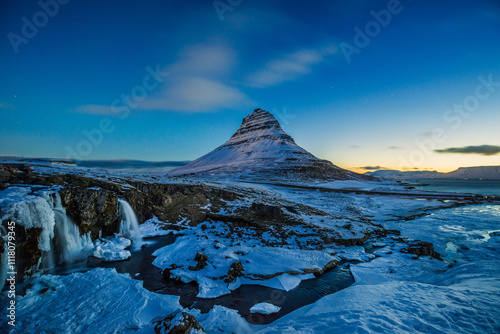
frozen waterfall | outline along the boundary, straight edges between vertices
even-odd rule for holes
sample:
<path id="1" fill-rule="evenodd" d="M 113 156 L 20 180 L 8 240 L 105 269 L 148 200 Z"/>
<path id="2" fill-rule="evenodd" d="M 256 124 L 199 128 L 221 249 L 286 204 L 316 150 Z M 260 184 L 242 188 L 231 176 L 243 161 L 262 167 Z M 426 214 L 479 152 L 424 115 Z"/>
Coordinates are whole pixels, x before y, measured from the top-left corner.
<path id="1" fill-rule="evenodd" d="M 46 267 L 52 267 L 60 263 L 71 262 L 87 255 L 88 252 L 94 247 L 89 233 L 81 235 L 78 227 L 67 214 L 65 209 L 62 205 L 60 196 L 57 192 L 53 193 L 44 192 L 42 195 L 47 201 L 54 213 L 54 221 L 55 221 L 53 237 L 51 241 L 51 245 L 47 260 Z"/>
<path id="2" fill-rule="evenodd" d="M 133 240 L 133 247 L 139 247 L 143 244 L 142 238 L 139 227 L 138 221 L 134 211 L 128 202 L 122 199 L 118 199 L 119 205 L 119 212 L 121 221 L 120 225 L 119 236 L 120 236 Z"/>
<path id="3" fill-rule="evenodd" d="M 55 217 L 55 230 L 53 242 L 53 248 L 57 262 L 71 262 L 86 255 L 86 250 L 90 250 L 94 247 L 89 233 L 81 235 L 78 227 L 66 213 L 64 209 L 54 209 Z"/>

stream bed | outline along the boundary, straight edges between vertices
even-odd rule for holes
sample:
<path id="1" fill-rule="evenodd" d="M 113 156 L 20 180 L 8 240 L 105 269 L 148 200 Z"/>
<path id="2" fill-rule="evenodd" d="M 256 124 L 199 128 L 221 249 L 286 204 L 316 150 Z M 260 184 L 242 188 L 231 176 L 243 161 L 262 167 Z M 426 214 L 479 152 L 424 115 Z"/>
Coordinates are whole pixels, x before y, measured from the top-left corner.
<path id="1" fill-rule="evenodd" d="M 113 262 L 106 262 L 91 256 L 80 261 L 59 266 L 46 272 L 48 274 L 66 275 L 75 272 L 83 272 L 97 267 L 114 268 L 120 273 L 127 273 L 133 278 L 143 281 L 143 286 L 147 289 L 158 293 L 179 296 L 182 307 L 199 309 L 203 313 L 209 312 L 215 305 L 219 305 L 236 310 L 248 321 L 253 324 L 267 324 L 299 308 L 312 303 L 325 296 L 346 288 L 353 284 L 354 280 L 349 269 L 349 262 L 342 261 L 338 266 L 327 271 L 322 275 L 316 278 L 303 281 L 294 289 L 286 291 L 258 285 L 243 285 L 234 290 L 230 294 L 211 299 L 197 298 L 198 288 L 197 283 L 179 283 L 172 280 L 164 280 L 161 269 L 151 265 L 155 258 L 152 254 L 158 249 L 174 243 L 176 238 L 175 234 L 144 239 L 144 246 L 140 249 L 131 249 L 131 256 L 128 260 Z M 271 303 L 281 308 L 279 312 L 267 315 L 253 313 L 249 311 L 252 306 L 262 302 Z"/>

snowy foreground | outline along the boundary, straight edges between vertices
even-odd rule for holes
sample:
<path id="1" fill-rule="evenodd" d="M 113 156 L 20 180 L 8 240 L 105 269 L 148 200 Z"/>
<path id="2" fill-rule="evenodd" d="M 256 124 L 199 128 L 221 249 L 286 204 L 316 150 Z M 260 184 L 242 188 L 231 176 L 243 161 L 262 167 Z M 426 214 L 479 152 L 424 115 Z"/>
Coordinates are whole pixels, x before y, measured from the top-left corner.
<path id="1" fill-rule="evenodd" d="M 65 276 L 51 275 L 35 275 L 25 295 L 16 297 L 16 328 L 7 327 L 3 313 L 0 332 L 25 333 L 154 333 L 158 322 L 166 318 L 179 319 L 190 313 L 203 329 L 192 329 L 192 333 L 336 333 L 500 333 L 500 206 L 489 204 L 458 206 L 452 201 L 416 197 L 326 193 L 313 190 L 266 185 L 226 183 L 217 186 L 254 194 L 214 211 L 220 216 L 236 214 L 250 197 L 280 201 L 285 206 L 294 206 L 298 212 L 288 214 L 296 222 L 279 231 L 270 229 L 260 234 L 250 227 L 231 228 L 226 222 L 213 220 L 193 226 L 181 221 L 175 242 L 155 251 L 153 265 L 161 269 L 170 269 L 171 277 L 186 283 L 195 281 L 199 286 L 198 298 L 210 298 L 226 295 L 243 284 L 256 284 L 290 292 L 304 280 L 315 280 L 315 275 L 330 264 L 348 260 L 355 283 L 344 290 L 324 296 L 312 304 L 300 308 L 266 325 L 250 324 L 235 310 L 217 305 L 204 315 L 199 310 L 183 308 L 177 296 L 164 295 L 145 289 L 142 282 L 112 269 L 98 268 Z M 25 223 L 43 228 L 39 248 L 49 252 L 54 225 L 73 226 L 52 212 L 61 210 L 57 202 L 56 189 L 42 190 L 35 194 L 23 187 L 12 187 L 0 192 L 2 214 L 20 215 L 34 209 L 45 215 L 50 222 L 44 225 L 34 220 Z M 89 240 L 87 235 L 73 242 L 94 256 L 110 261 L 127 259 L 130 255 L 128 234 L 124 232 L 114 238 Z M 370 237 L 362 246 L 344 246 L 333 243 L 321 248 L 323 240 L 358 238 L 376 228 L 401 231 L 401 235 L 391 234 Z M 413 240 L 431 241 L 443 260 L 406 253 Z M 153 216 L 139 227 L 143 237 L 157 237 L 173 231 L 165 230 L 166 223 Z M 277 312 L 288 302 L 285 298 L 273 299 L 254 305 L 250 312 L 263 315 Z M 371 184 L 336 183 L 324 187 L 331 189 L 347 187 L 374 188 Z M 376 184 L 377 191 L 391 190 L 403 193 L 405 188 L 395 184 Z M 238 261 L 244 269 L 243 273 L 232 278 L 226 276 Z M 197 253 L 203 253 L 208 260 L 201 258 Z"/>
<path id="2" fill-rule="evenodd" d="M 492 206 L 479 206 L 471 208 L 446 209 L 417 220 L 408 227 L 408 233 L 416 234 L 423 239 L 427 235 L 429 241 L 441 241 L 452 240 L 458 248 L 446 263 L 427 258 L 412 259 L 410 255 L 397 252 L 402 245 L 392 238 L 385 240 L 387 246 L 378 248 L 375 253 L 382 255 L 371 261 L 350 266 L 357 283 L 350 287 L 291 313 L 269 325 L 263 326 L 250 325 L 234 311 L 218 306 L 207 314 L 201 314 L 195 310 L 185 310 L 195 316 L 207 333 L 294 333 L 377 332 L 484 333 L 496 333 L 500 327 L 500 268 L 498 258 L 500 247 L 500 234 L 491 230 L 498 227 L 499 208 Z M 155 294 L 144 289 L 140 281 L 136 281 L 111 269 L 95 269 L 85 273 L 78 273 L 63 277 L 47 275 L 36 279 L 27 294 L 19 299 L 18 322 L 18 333 L 34 332 L 42 328 L 48 332 L 74 332 L 97 333 L 128 332 L 153 333 L 152 321 L 182 309 L 178 302 L 178 297 Z M 454 222 L 454 229 L 447 225 L 440 228 L 435 228 L 442 223 L 443 216 Z"/>

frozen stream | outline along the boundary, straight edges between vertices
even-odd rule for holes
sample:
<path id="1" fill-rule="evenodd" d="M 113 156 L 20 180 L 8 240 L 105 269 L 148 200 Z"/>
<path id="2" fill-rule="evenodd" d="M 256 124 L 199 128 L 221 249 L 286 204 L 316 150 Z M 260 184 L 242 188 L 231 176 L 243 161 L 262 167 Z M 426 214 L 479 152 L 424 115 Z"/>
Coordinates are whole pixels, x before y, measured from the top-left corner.
<path id="1" fill-rule="evenodd" d="M 220 305 L 236 310 L 251 323 L 258 324 L 267 324 L 299 308 L 312 303 L 325 296 L 346 288 L 355 282 L 350 272 L 348 263 L 343 262 L 337 267 L 329 270 L 317 278 L 303 281 L 295 288 L 288 292 L 258 285 L 243 285 L 228 295 L 209 299 L 197 298 L 198 288 L 195 284 L 187 284 L 164 280 L 160 269 L 152 265 L 154 251 L 160 248 L 175 243 L 176 235 L 167 235 L 153 238 L 144 239 L 145 247 L 131 250 L 131 256 L 129 260 L 114 262 L 106 262 L 94 257 L 81 261 L 63 265 L 45 273 L 50 274 L 64 275 L 76 272 L 83 272 L 96 267 L 115 268 L 118 273 L 128 273 L 132 278 L 142 280 L 145 288 L 154 292 L 170 295 L 176 295 L 180 297 L 180 302 L 183 307 L 196 308 L 204 313 L 210 311 L 214 305 Z M 282 308 L 278 313 L 266 315 L 252 314 L 248 311 L 252 306 L 261 302 L 270 302 Z"/>

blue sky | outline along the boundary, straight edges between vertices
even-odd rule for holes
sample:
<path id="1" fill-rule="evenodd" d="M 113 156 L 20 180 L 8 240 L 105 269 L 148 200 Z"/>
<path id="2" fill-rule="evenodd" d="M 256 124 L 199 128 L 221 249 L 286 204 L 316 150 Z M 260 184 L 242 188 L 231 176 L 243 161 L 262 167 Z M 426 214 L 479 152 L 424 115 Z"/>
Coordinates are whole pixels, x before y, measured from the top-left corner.
<path id="1" fill-rule="evenodd" d="M 217 1 L 156 1 L 43 1 L 53 13 L 50 17 L 37 1 L 2 3 L 0 70 L 3 75 L 0 84 L 0 155 L 14 155 L 92 159 L 192 160 L 225 142 L 239 126 L 243 117 L 257 107 L 271 111 L 299 144 L 316 155 L 343 167 L 361 171 L 360 167 L 436 169 L 446 171 L 465 166 L 500 164 L 500 154 L 480 154 L 482 145 L 500 146 L 500 63 L 500 4 L 496 0 L 468 1 L 322 1 L 310 4 L 302 1 Z M 478 147 L 477 153 L 436 153 L 434 149 Z M 357 43 L 355 26 L 368 36 L 365 45 Z M 468 109 L 459 114 L 452 106 L 469 103 Z M 385 19 L 384 24 L 376 23 L 374 13 Z M 24 26 L 27 22 L 37 29 L 36 34 Z M 439 136 L 431 134 L 437 129 Z"/>

